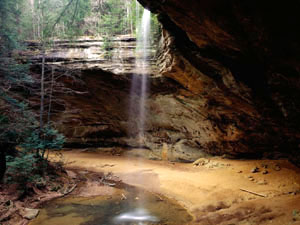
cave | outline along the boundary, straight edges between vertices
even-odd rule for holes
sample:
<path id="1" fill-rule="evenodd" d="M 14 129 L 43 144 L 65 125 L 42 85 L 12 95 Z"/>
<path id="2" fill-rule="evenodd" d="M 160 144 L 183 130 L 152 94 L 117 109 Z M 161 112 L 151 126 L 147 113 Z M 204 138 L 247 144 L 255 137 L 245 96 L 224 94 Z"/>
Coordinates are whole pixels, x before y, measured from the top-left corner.
<path id="1" fill-rule="evenodd" d="M 63 164 L 61 177 L 65 178 L 73 188 L 58 187 L 46 179 L 43 188 L 61 193 L 58 200 L 45 201 L 39 204 L 33 204 L 28 200 L 18 208 L 19 216 L 17 220 L 33 225 L 64 224 L 69 220 L 73 224 L 154 224 L 190 225 L 300 224 L 300 118 L 300 5 L 298 0 L 282 1 L 190 0 L 127 0 L 123 3 L 118 0 L 92 0 L 85 3 L 80 0 L 72 0 L 65 4 L 56 20 L 40 15 L 37 22 L 30 22 L 30 28 L 17 30 L 17 34 L 26 36 L 27 29 L 33 29 L 22 42 L 26 48 L 12 51 L 8 58 L 16 57 L 22 65 L 29 63 L 28 70 L 34 82 L 12 88 L 19 101 L 24 98 L 40 122 L 37 129 L 45 142 L 47 133 L 42 132 L 43 126 L 53 126 L 65 139 L 58 156 L 52 147 L 43 150 L 42 156 L 47 155 L 46 161 L 58 170 L 57 164 Z M 0 212 L 9 213 L 13 207 L 6 197 L 0 200 Z M 40 208 L 40 214 L 28 219 L 26 208 Z M 30 187 L 35 195 L 42 195 L 36 183 Z M 14 155 L 24 151 L 23 144 L 17 143 Z M 0 217 L 0 222 L 14 221 L 12 215 Z M 15 165 L 10 157 L 6 166 L 9 174 L 9 169 Z M 0 80 L 3 90 L 11 90 L 10 86 Z M 49 31 L 42 19 L 54 24 Z M 2 188 L 0 183 L 0 193 L 5 193 L 6 183 Z M 5 45 L 4 38 L 1 32 L 0 44 Z M 34 12 L 36 1 L 29 1 L 34 3 L 30 12 Z M 41 8 L 32 15 L 33 21 Z M 83 20 L 76 13 L 87 16 Z M 50 133 L 52 141 L 57 133 Z M 88 8 L 85 4 L 90 4 L 89 13 L 85 14 Z M 42 100 L 46 103 L 41 107 Z"/>

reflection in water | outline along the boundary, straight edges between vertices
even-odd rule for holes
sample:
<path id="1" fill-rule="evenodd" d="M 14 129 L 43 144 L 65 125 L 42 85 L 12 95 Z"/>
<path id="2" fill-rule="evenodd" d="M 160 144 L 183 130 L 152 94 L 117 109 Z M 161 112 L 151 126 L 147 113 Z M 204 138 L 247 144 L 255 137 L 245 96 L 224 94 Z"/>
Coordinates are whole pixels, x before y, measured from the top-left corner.
<path id="1" fill-rule="evenodd" d="M 122 223 L 134 223 L 138 222 L 139 225 L 143 225 L 147 223 L 144 222 L 157 222 L 159 221 L 157 217 L 150 215 L 145 209 L 141 208 L 139 208 L 134 211 L 130 212 L 123 213 L 120 215 L 114 218 L 114 222 L 117 224 Z"/>
<path id="2" fill-rule="evenodd" d="M 181 225 L 188 224 L 192 219 L 185 209 L 173 202 L 169 200 L 142 190 L 140 190 L 133 188 L 120 189 L 114 188 L 114 194 L 110 196 L 106 196 L 90 197 L 86 198 L 82 197 L 69 197 L 52 201 L 47 204 L 40 212 L 37 218 L 30 223 L 30 225 L 163 225 Z M 142 208 L 140 202 L 141 200 L 143 203 Z M 141 197 L 136 196 L 140 194 Z"/>

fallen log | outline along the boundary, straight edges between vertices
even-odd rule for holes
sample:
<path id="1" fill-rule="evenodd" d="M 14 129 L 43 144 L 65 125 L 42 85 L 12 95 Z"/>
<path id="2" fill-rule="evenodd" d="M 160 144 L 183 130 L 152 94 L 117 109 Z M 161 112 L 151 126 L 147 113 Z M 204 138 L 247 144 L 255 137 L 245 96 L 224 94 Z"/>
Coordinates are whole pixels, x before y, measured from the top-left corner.
<path id="1" fill-rule="evenodd" d="M 264 198 L 268 196 L 261 194 L 251 191 L 244 189 L 240 189 L 241 191 L 249 193 L 257 196 L 264 197 Z"/>

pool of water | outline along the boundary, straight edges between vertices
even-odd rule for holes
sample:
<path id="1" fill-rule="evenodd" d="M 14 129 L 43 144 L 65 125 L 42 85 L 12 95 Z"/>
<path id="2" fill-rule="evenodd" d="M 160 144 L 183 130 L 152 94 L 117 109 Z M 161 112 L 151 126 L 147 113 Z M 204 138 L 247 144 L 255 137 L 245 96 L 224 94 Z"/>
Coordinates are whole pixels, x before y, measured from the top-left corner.
<path id="1" fill-rule="evenodd" d="M 150 225 L 154 224 L 173 225 L 182 225 L 187 224 L 193 219 L 184 208 L 174 202 L 151 193 L 133 188 L 117 190 L 115 194 L 110 196 L 86 197 L 68 197 L 52 201 L 45 205 L 36 219 L 29 224 L 32 225 Z"/>

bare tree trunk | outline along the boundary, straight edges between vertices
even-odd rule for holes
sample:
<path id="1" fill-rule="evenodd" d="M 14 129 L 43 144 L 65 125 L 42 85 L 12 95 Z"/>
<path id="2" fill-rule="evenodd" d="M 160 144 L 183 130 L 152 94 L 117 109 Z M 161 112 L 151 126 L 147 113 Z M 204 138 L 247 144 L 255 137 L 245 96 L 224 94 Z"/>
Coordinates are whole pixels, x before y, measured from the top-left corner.
<path id="1" fill-rule="evenodd" d="M 32 0 L 30 1 L 31 5 L 32 20 L 32 25 L 33 39 L 36 40 L 36 32 L 35 21 L 35 17 L 34 4 L 34 0 Z"/>
<path id="2" fill-rule="evenodd" d="M 38 6 L 37 21 L 37 36 L 39 40 L 41 37 L 41 22 L 40 7 L 41 7 L 40 4 L 40 0 L 38 0 Z"/>
<path id="3" fill-rule="evenodd" d="M 40 0 L 39 1 L 39 3 L 41 8 L 40 15 L 41 13 L 41 18 L 40 23 L 41 21 L 40 30 L 41 38 L 44 39 L 44 6 L 40 4 Z"/>
<path id="4" fill-rule="evenodd" d="M 99 3 L 101 7 L 102 10 L 103 8 L 103 0 L 99 0 Z"/>
<path id="5" fill-rule="evenodd" d="M 45 96 L 44 89 L 44 84 L 45 68 L 45 52 L 43 52 L 42 65 L 41 80 L 40 79 L 41 84 L 40 103 L 40 131 L 42 131 L 44 125 L 43 122 L 44 106 L 44 94 Z"/>
<path id="6" fill-rule="evenodd" d="M 44 139 L 43 131 L 44 125 L 43 119 L 44 111 L 44 103 L 45 89 L 44 85 L 45 67 L 45 50 L 43 50 L 42 67 L 41 77 L 40 84 L 41 82 L 40 105 L 40 130 L 39 134 L 41 139 Z M 39 157 L 39 153 L 40 151 L 38 148 L 37 150 L 37 154 Z"/>
<path id="7" fill-rule="evenodd" d="M 65 35 L 65 25 L 63 21 L 62 26 L 62 34 Z"/>
<path id="8" fill-rule="evenodd" d="M 139 2 L 136 0 L 136 34 L 138 35 L 139 20 L 140 14 L 139 10 L 140 10 Z"/>
<path id="9" fill-rule="evenodd" d="M 48 115 L 47 121 L 49 124 L 50 120 L 51 113 L 52 101 L 53 90 L 54 84 L 54 67 L 52 66 L 51 80 L 51 84 L 50 93 L 49 100 Z"/>
<path id="10" fill-rule="evenodd" d="M 128 1 L 126 1 L 126 10 L 127 18 L 127 22 L 126 26 L 127 24 L 126 31 L 129 27 L 130 29 L 130 18 L 131 20 L 130 15 L 130 7 L 128 6 L 130 6 Z"/>
<path id="11" fill-rule="evenodd" d="M 6 170 L 6 156 L 5 151 L 7 151 L 3 148 L 1 148 L 0 153 L 0 183 L 1 183 L 4 177 Z"/>
<path id="12" fill-rule="evenodd" d="M 129 4 L 130 12 L 130 30 L 132 36 L 133 34 L 133 14 L 132 9 Z"/>
<path id="13" fill-rule="evenodd" d="M 16 17 L 16 22 L 18 35 L 21 35 L 21 29 L 20 18 L 20 14 L 17 14 Z M 18 11 L 19 9 L 19 4 L 16 4 L 16 7 Z"/>

